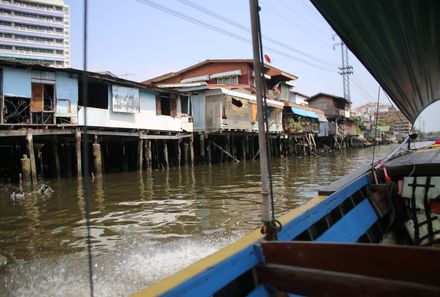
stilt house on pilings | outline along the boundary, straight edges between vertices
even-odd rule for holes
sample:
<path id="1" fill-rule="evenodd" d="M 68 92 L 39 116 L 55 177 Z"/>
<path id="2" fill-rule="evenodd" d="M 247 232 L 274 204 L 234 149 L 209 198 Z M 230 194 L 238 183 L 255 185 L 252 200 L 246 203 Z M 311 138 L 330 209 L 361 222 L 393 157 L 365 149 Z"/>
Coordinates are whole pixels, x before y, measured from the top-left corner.
<path id="1" fill-rule="evenodd" d="M 328 121 L 328 133 L 329 139 L 323 139 L 324 142 L 340 148 L 344 145 L 351 146 L 353 145 L 353 141 L 356 137 L 356 123 L 351 117 L 351 102 L 345 98 L 324 93 L 319 93 L 307 99 L 308 106 L 317 109 L 322 110 Z"/>
<path id="2" fill-rule="evenodd" d="M 198 134 L 200 141 L 200 154 L 210 160 L 221 161 L 225 158 L 235 160 L 255 158 L 258 154 L 256 107 L 256 100 L 254 82 L 253 60 L 245 59 L 238 60 L 207 60 L 182 70 L 166 74 L 143 82 L 148 85 L 191 93 L 194 125 L 194 132 Z M 284 105 L 283 100 L 288 100 L 290 87 L 286 82 L 297 79 L 297 77 L 269 65 L 265 65 L 267 113 L 269 121 L 269 129 L 274 144 L 273 155 L 280 154 L 281 139 L 284 135 L 282 124 L 282 117 Z M 211 150 L 213 145 L 216 150 Z"/>
<path id="3" fill-rule="evenodd" d="M 107 74 L 94 73 L 68 68 L 63 69 L 3 61 L 0 65 L 0 165 L 0 178 L 16 178 L 21 170 L 20 164 L 30 163 L 30 179 L 35 182 L 38 176 L 63 176 L 82 175 L 82 152 L 87 145 L 93 151 L 90 161 L 92 165 L 90 170 L 96 175 L 106 172 L 148 168 L 160 168 L 191 163 L 194 159 L 192 140 L 193 125 L 190 112 L 190 95 L 168 89 L 162 89 L 126 80 Z M 83 139 L 87 118 L 88 144 Z M 87 115 L 85 114 L 85 102 L 84 91 L 88 93 Z"/>

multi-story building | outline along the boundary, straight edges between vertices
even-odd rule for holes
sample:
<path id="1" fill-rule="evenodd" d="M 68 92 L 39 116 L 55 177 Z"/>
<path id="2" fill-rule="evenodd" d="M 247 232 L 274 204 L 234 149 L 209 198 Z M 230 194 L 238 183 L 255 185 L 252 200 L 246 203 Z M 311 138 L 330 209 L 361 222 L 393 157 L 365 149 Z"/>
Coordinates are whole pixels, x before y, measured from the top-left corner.
<path id="1" fill-rule="evenodd" d="M 384 123 L 382 124 L 390 125 L 391 127 L 392 132 L 396 135 L 405 135 L 409 133 L 411 131 L 412 127 L 411 123 L 407 119 L 403 114 L 401 111 L 397 110 L 392 107 L 388 107 L 388 110 L 383 112 L 379 112 L 378 115 L 378 121 Z"/>
<path id="2" fill-rule="evenodd" d="M 12 60 L 15 61 L 37 63 L 47 66 L 60 67 L 70 67 L 70 26 L 69 7 L 65 5 L 63 0 L 0 0 L 0 59 Z"/>

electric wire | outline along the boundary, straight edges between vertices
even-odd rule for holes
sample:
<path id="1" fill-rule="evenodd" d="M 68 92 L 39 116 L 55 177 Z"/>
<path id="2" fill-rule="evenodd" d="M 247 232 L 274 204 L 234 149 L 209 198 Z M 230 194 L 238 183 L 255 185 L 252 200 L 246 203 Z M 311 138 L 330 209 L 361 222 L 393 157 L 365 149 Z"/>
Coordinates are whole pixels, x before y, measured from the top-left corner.
<path id="1" fill-rule="evenodd" d="M 200 26 L 243 42 L 251 44 L 251 40 L 247 38 L 241 36 L 230 31 L 212 25 L 189 16 L 174 10 L 152 1 L 146 0 L 135 0 L 140 3 L 162 11 L 166 13 Z M 321 66 L 281 51 L 274 48 L 265 46 L 265 49 L 278 54 L 285 57 L 301 62 L 309 66 L 329 72 L 334 73 L 334 70 L 330 68 Z"/>
<path id="2" fill-rule="evenodd" d="M 268 5 L 267 4 L 263 4 L 264 6 L 274 13 L 279 16 L 287 22 L 294 26 L 296 28 L 304 32 L 305 33 L 310 37 L 319 43 L 326 47 L 330 48 L 332 47 L 328 44 L 327 44 L 313 35 L 314 34 L 311 34 L 301 26 L 291 21 L 291 19 L 290 19 L 279 12 Z"/>
<path id="3" fill-rule="evenodd" d="M 84 0 L 83 5 L 84 3 L 83 19 L 84 17 L 83 30 L 83 75 L 82 73 L 83 87 L 82 94 L 84 106 L 84 127 L 83 131 L 84 141 L 84 172 L 82 179 L 84 194 L 84 198 L 85 202 L 84 205 L 86 229 L 87 236 L 86 241 L 88 264 L 90 295 L 92 297 L 94 296 L 93 265 L 93 261 L 91 247 L 91 237 L 90 208 L 90 200 L 89 177 L 88 173 L 89 171 L 89 157 L 88 134 L 87 109 L 88 104 L 87 87 L 87 82 L 88 76 L 86 72 L 87 70 L 87 53 L 88 45 L 87 41 L 88 11 L 88 0 Z M 81 171 L 77 173 L 81 176 Z"/>
<path id="4" fill-rule="evenodd" d="M 320 34 L 322 35 L 320 36 L 325 36 L 327 39 L 328 37 L 329 36 L 320 29 L 321 28 L 316 27 L 315 23 L 312 22 L 307 18 L 303 16 L 296 10 L 292 8 L 283 1 L 282 0 L 278 0 L 276 1 L 282 5 L 293 14 L 298 18 L 302 19 L 302 20 L 305 24 L 306 22 L 308 26 L 313 29 Z M 294 17 L 293 19 L 295 19 Z"/>
<path id="5" fill-rule="evenodd" d="M 250 28 L 220 14 L 204 7 L 189 0 L 175 0 L 194 9 L 205 14 L 223 22 L 227 24 L 235 27 L 247 33 L 252 33 Z M 276 44 L 286 49 L 296 53 L 314 60 L 319 63 L 325 64 L 328 66 L 335 66 L 336 64 L 331 61 L 311 55 L 307 53 L 290 46 L 273 38 L 262 35 L 262 39 L 266 40 L 274 44 Z"/>

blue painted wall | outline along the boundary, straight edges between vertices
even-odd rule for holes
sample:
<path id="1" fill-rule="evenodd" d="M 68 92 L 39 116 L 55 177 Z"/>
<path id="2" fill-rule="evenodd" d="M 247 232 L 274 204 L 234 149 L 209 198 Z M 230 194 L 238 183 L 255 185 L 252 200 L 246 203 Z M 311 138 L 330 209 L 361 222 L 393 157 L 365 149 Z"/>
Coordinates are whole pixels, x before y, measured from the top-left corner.
<path id="1" fill-rule="evenodd" d="M 152 111 L 156 112 L 156 95 L 154 92 L 146 90 L 141 89 L 139 90 L 140 104 L 140 110 L 143 111 Z"/>
<path id="2" fill-rule="evenodd" d="M 27 69 L 17 69 L 15 68 L 3 67 L 3 91 L 5 96 L 10 96 L 31 98 L 31 71 Z"/>
<path id="3" fill-rule="evenodd" d="M 76 75 L 72 75 L 68 73 L 58 72 L 56 74 L 56 99 L 66 99 L 70 100 L 71 104 L 71 116 L 77 117 L 78 95 L 78 79 Z"/>
<path id="4" fill-rule="evenodd" d="M 191 96 L 192 106 L 192 114 L 194 125 L 194 130 L 197 131 L 204 131 L 206 126 L 205 119 L 205 96 L 203 95 L 193 95 Z"/>

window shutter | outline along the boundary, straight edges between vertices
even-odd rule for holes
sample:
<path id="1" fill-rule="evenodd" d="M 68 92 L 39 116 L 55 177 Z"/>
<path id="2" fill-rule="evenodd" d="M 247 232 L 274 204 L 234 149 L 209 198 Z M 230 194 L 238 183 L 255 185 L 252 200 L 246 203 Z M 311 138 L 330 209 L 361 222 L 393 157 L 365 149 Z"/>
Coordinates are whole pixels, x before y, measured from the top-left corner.
<path id="1" fill-rule="evenodd" d="M 44 92 L 43 85 L 39 84 L 32 84 L 32 91 L 31 110 L 33 112 L 42 112 L 43 110 L 43 96 Z"/>
<path id="2" fill-rule="evenodd" d="M 156 115 L 160 115 L 162 114 L 161 109 L 161 99 L 159 94 L 157 94 L 156 97 Z"/>

